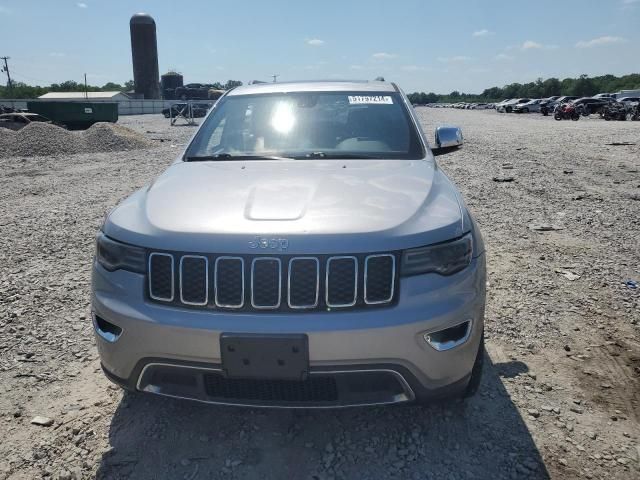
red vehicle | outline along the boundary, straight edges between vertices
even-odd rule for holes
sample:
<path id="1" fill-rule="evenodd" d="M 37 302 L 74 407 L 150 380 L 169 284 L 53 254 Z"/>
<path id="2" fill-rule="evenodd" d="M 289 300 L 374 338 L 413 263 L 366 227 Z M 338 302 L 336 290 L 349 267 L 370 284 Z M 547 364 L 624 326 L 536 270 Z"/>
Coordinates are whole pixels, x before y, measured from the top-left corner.
<path id="1" fill-rule="evenodd" d="M 580 119 L 580 114 L 573 103 L 564 103 L 557 106 L 554 111 L 554 119 L 558 121 L 572 119 L 570 120 L 576 121 Z"/>

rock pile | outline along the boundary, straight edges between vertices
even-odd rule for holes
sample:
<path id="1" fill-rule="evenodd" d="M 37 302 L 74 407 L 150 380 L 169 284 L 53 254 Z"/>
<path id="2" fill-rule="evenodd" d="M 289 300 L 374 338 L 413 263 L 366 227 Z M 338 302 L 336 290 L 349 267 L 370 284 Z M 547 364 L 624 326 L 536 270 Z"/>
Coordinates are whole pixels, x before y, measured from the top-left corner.
<path id="1" fill-rule="evenodd" d="M 82 138 L 87 152 L 103 152 L 136 150 L 150 147 L 154 144 L 144 136 L 126 127 L 115 124 L 101 122 L 96 124 L 81 133 Z"/>
<path id="2" fill-rule="evenodd" d="M 0 157 L 23 156 L 51 156 L 65 154 L 65 155 L 85 153 L 108 152 L 134 150 L 152 147 L 153 143 L 142 135 L 122 126 L 101 122 L 95 124 L 85 131 L 70 131 L 55 125 L 37 122 L 33 122 L 16 132 L 0 127 Z"/>

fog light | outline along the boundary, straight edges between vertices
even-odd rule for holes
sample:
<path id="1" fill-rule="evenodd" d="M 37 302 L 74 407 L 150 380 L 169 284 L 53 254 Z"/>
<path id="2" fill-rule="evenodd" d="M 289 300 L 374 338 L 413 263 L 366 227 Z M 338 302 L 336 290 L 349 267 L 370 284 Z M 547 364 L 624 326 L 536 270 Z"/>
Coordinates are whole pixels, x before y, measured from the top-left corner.
<path id="1" fill-rule="evenodd" d="M 116 325 L 109 322 L 93 313 L 94 327 L 98 335 L 108 342 L 112 343 L 118 340 L 118 339 L 122 333 L 122 329 Z"/>
<path id="2" fill-rule="evenodd" d="M 450 328 L 448 328 L 434 332 L 425 333 L 423 337 L 426 342 L 437 351 L 445 351 L 456 347 L 466 342 L 471 334 L 472 326 L 472 320 L 467 320 Z"/>

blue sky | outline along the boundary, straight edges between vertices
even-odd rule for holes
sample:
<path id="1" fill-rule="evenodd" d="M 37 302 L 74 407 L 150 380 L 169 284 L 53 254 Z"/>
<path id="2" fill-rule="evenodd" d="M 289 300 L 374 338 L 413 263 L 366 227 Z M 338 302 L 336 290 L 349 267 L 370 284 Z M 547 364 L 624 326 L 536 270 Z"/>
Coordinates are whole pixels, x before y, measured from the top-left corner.
<path id="1" fill-rule="evenodd" d="M 490 86 L 534 80 L 538 77 L 634 73 L 640 71 L 640 0 L 461 0 L 456 2 L 417 0 L 339 0 L 293 1 L 269 0 L 219 1 L 101 0 L 0 0 L 0 54 L 9 56 L 14 79 L 40 85 L 72 79 L 80 82 L 86 71 L 90 83 L 101 85 L 109 81 L 122 82 L 132 78 L 128 20 L 133 13 L 143 11 L 151 14 L 157 22 L 160 74 L 172 68 L 184 74 L 185 82 L 269 79 L 271 74 L 280 74 L 279 80 L 347 78 L 372 79 L 380 75 L 397 82 L 405 91 L 478 92 Z"/>

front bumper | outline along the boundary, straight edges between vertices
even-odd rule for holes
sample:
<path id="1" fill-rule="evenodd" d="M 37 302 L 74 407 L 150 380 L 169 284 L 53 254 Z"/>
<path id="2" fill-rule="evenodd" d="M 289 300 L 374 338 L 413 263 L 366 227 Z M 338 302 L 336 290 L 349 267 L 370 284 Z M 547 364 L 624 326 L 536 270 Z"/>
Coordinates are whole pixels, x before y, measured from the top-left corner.
<path id="1" fill-rule="evenodd" d="M 272 314 L 265 312 L 235 313 L 181 309 L 147 302 L 144 295 L 145 276 L 124 271 L 108 272 L 94 262 L 92 280 L 93 289 L 92 302 L 94 315 L 120 328 L 118 338 L 95 334 L 96 340 L 103 367 L 109 378 L 127 388 L 215 403 L 275 406 L 343 406 L 406 402 L 450 395 L 464 390 L 477 355 L 483 329 L 485 298 L 485 254 L 474 259 L 468 268 L 448 278 L 433 274 L 401 278 L 397 304 L 388 308 L 327 312 Z M 220 335 L 228 332 L 261 334 L 302 333 L 308 336 L 310 376 L 334 378 L 338 389 L 344 387 L 347 393 L 334 401 L 312 401 L 302 404 L 286 401 L 241 401 L 234 396 L 223 398 L 207 394 L 207 385 L 221 370 Z M 467 320 L 473 323 L 466 342 L 450 350 L 437 351 L 424 340 L 424 334 L 445 329 Z M 374 383 L 380 387 L 375 392 L 363 378 L 374 374 L 356 375 L 347 372 L 379 372 L 379 378 Z M 183 376 L 170 385 L 157 379 L 172 378 L 172 372 Z M 354 396 L 352 385 L 368 384 L 357 389 L 362 395 Z M 269 389 L 285 388 L 282 384 L 268 384 Z"/>

